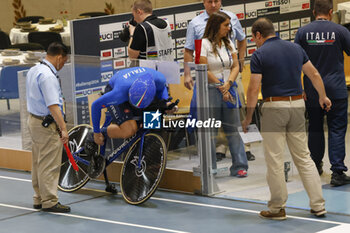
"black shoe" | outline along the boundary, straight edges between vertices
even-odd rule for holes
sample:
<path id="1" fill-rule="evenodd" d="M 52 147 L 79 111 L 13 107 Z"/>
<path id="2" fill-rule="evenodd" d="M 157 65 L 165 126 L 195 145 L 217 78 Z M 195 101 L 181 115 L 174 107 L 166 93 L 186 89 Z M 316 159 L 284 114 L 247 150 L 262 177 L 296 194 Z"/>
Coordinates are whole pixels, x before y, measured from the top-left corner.
<path id="1" fill-rule="evenodd" d="M 115 194 L 118 192 L 117 189 L 114 184 L 110 184 L 106 186 L 105 191 L 110 193 Z"/>
<path id="2" fill-rule="evenodd" d="M 348 176 L 343 172 L 339 173 L 335 172 L 333 172 L 331 178 L 330 184 L 333 186 L 341 186 L 346 184 L 350 184 L 350 177 Z"/>
<path id="3" fill-rule="evenodd" d="M 216 160 L 217 162 L 223 160 L 221 159 L 225 158 L 225 154 L 221 153 L 217 152 L 219 153 L 216 153 Z"/>
<path id="4" fill-rule="evenodd" d="M 33 207 L 35 209 L 41 209 L 42 208 L 42 204 L 34 204 Z"/>
<path id="5" fill-rule="evenodd" d="M 102 173 L 105 167 L 105 159 L 101 156 L 98 153 L 98 146 L 94 141 L 94 135 L 93 130 L 89 131 L 86 137 L 84 145 L 84 150 L 90 160 L 90 164 L 88 168 L 88 176 L 93 179 L 99 177 Z"/>
<path id="6" fill-rule="evenodd" d="M 71 210 L 69 206 L 62 205 L 58 202 L 57 204 L 49 208 L 43 208 L 42 211 L 48 212 L 52 212 L 67 213 L 71 211 Z"/>
<path id="7" fill-rule="evenodd" d="M 321 175 L 323 174 L 323 162 L 322 161 L 318 164 L 316 164 L 316 167 L 320 176 Z"/>
<path id="8" fill-rule="evenodd" d="M 95 155 L 91 157 L 90 164 L 87 171 L 88 175 L 91 179 L 94 179 L 100 176 L 103 172 L 105 168 L 106 160 L 100 155 Z"/>
<path id="9" fill-rule="evenodd" d="M 94 142 L 94 134 L 92 130 L 87 133 L 87 134 L 84 145 L 84 150 L 86 154 L 90 157 L 91 157 L 97 154 L 98 149 L 98 145 Z"/>
<path id="10" fill-rule="evenodd" d="M 325 217 L 325 216 L 327 212 L 325 209 L 323 209 L 318 211 L 314 211 L 312 208 L 310 211 L 311 215 L 312 214 L 319 218 L 321 218 Z"/>
<path id="11" fill-rule="evenodd" d="M 249 151 L 246 152 L 247 160 L 250 161 L 254 161 L 255 160 L 255 156 Z"/>

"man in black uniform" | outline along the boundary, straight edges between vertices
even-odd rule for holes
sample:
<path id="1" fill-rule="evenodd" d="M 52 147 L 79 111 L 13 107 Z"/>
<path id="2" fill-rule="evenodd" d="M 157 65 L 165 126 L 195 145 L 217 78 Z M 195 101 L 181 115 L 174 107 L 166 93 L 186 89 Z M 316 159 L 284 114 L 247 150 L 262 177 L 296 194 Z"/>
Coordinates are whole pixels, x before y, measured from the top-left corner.
<path id="1" fill-rule="evenodd" d="M 136 0 L 133 4 L 132 8 L 132 12 L 134 19 L 138 24 L 136 27 L 129 25 L 130 35 L 130 39 L 128 49 L 129 59 L 148 59 L 165 60 L 172 61 L 174 57 L 173 54 L 173 47 L 171 35 L 171 30 L 169 24 L 164 20 L 156 17 L 152 12 L 152 3 L 148 0 Z"/>
<path id="2" fill-rule="evenodd" d="M 320 175 L 324 172 L 322 168 L 325 149 L 325 140 L 323 126 L 324 115 L 327 115 L 328 135 L 328 151 L 329 159 L 331 164 L 332 176 L 330 184 L 334 186 L 338 186 L 350 183 L 350 177 L 343 173 L 348 170 L 344 163 L 345 155 L 345 137 L 346 133 L 348 116 L 347 112 L 348 104 L 348 95 L 345 81 L 344 66 L 344 58 L 343 51 L 350 55 L 350 33 L 345 27 L 331 22 L 333 5 L 331 0 L 315 0 L 314 13 L 316 20 L 309 24 L 299 29 L 296 35 L 295 42 L 301 45 L 304 49 L 312 62 L 320 73 L 324 83 L 327 95 L 332 101 L 332 108 L 329 112 L 325 112 L 318 104 L 318 95 L 308 78 L 304 78 L 304 86 L 306 97 L 306 107 L 309 118 L 309 127 L 308 144 L 312 159 L 315 163 Z"/>

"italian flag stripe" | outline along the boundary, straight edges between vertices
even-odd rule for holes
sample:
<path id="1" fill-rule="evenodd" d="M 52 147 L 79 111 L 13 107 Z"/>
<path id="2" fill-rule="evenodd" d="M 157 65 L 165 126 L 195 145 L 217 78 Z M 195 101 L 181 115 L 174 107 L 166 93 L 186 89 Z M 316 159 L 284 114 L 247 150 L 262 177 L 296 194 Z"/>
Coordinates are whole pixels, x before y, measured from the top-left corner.
<path id="1" fill-rule="evenodd" d="M 138 108 L 140 106 L 145 95 L 147 90 L 145 90 L 145 91 L 136 105 Z"/>
<path id="2" fill-rule="evenodd" d="M 309 40 L 306 42 L 311 43 L 316 43 L 314 44 L 323 43 L 332 43 L 336 40 Z"/>

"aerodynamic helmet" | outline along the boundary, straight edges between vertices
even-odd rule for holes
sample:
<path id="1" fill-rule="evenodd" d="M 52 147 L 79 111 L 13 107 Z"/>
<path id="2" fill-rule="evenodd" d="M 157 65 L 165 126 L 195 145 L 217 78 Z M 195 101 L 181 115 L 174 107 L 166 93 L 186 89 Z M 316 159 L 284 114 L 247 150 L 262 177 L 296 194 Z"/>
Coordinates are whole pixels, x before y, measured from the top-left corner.
<path id="1" fill-rule="evenodd" d="M 153 78 L 150 74 L 144 74 L 136 79 L 133 83 L 129 89 L 129 101 L 134 107 L 139 108 L 145 108 L 150 105 L 154 98 L 156 93 L 156 87 Z"/>

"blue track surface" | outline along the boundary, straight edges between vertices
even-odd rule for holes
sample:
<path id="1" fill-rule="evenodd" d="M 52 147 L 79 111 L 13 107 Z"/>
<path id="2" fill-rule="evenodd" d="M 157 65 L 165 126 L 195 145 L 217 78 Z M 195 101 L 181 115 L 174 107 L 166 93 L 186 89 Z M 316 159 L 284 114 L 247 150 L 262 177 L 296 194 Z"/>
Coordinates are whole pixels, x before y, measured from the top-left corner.
<path id="1" fill-rule="evenodd" d="M 72 209 L 71 214 L 55 214 L 36 211 L 32 209 L 32 190 L 29 173 L 0 170 L 0 232 L 40 232 L 90 232 L 135 232 L 139 233 L 148 232 L 255 232 L 263 233 L 268 232 L 316 232 L 336 227 L 348 227 L 343 223 L 350 223 L 350 217 L 343 214 L 327 214 L 326 218 L 316 218 L 310 215 L 307 210 L 288 208 L 286 209 L 288 217 L 287 221 L 275 221 L 258 218 L 258 212 L 267 207 L 260 204 L 176 193 L 159 191 L 147 202 L 139 206 L 133 206 L 126 203 L 120 194 L 112 195 L 104 192 L 104 184 L 100 182 L 89 182 L 85 188 L 74 193 L 59 193 L 61 203 L 70 205 Z M 336 191 L 325 189 L 326 200 L 334 194 L 336 199 L 344 198 L 343 191 Z M 301 192 L 290 196 L 289 204 L 296 204 L 300 206 L 300 202 L 294 203 L 299 198 L 306 199 Z M 343 202 L 343 208 L 346 209 L 349 205 Z"/>

